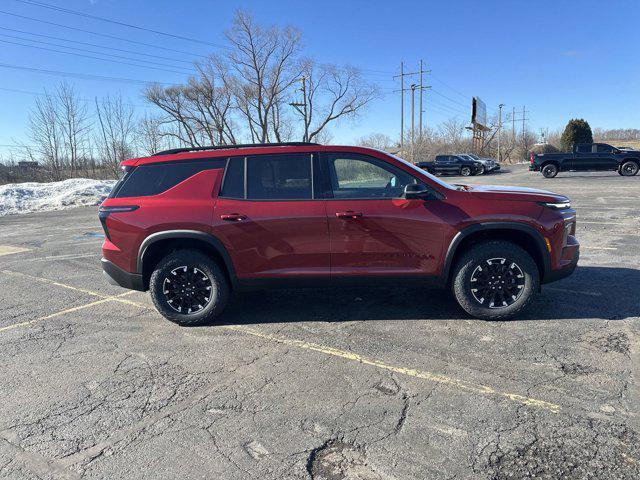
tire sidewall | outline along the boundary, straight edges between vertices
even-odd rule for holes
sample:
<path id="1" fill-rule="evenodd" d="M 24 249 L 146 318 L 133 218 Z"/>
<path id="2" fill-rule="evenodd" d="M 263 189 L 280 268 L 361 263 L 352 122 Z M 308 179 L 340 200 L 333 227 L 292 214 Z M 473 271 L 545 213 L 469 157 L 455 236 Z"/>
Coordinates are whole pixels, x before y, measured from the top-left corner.
<path id="1" fill-rule="evenodd" d="M 488 320 L 501 320 L 510 318 L 522 312 L 532 301 L 539 286 L 539 273 L 537 265 L 531 256 L 517 245 L 507 242 L 495 241 L 476 245 L 459 260 L 454 271 L 452 283 L 452 290 L 455 297 L 462 308 L 473 317 Z M 471 277 L 477 266 L 481 265 L 491 258 L 506 258 L 507 262 L 515 262 L 521 269 L 525 277 L 524 290 L 513 304 L 503 308 L 496 308 L 492 309 L 477 302 L 471 292 Z"/>
<path id="2" fill-rule="evenodd" d="M 471 168 L 469 167 L 462 167 L 460 171 L 461 175 L 464 176 L 470 176 L 471 174 Z"/>
<path id="3" fill-rule="evenodd" d="M 558 169 L 555 165 L 551 164 L 548 164 L 542 167 L 542 173 L 545 178 L 554 178 L 557 174 L 558 173 Z"/>
<path id="4" fill-rule="evenodd" d="M 637 163 L 633 161 L 626 161 L 621 165 L 619 173 L 623 176 L 635 176 L 638 172 L 638 167 L 639 167 Z M 631 173 L 627 173 L 625 170 L 625 166 L 629 165 L 630 163 L 636 169 Z"/>
<path id="5" fill-rule="evenodd" d="M 150 295 L 156 308 L 164 317 L 173 322 L 185 326 L 201 325 L 211 322 L 222 313 L 228 300 L 229 292 L 228 282 L 225 275 L 215 261 L 205 254 L 192 250 L 180 250 L 170 254 L 160 261 L 151 276 L 149 284 Z M 212 297 L 208 304 L 199 312 L 188 315 L 177 312 L 168 305 L 163 290 L 164 280 L 170 275 L 172 270 L 181 266 L 196 267 L 208 276 L 212 284 Z"/>

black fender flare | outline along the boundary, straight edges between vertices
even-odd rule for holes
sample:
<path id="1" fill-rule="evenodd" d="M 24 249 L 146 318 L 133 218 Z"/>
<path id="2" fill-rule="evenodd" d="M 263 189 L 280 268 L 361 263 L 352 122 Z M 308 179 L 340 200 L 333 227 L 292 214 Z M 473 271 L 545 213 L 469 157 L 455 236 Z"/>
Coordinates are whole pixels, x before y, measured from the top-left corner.
<path id="1" fill-rule="evenodd" d="M 448 283 L 453 260 L 458 248 L 463 240 L 471 235 L 482 231 L 499 230 L 516 230 L 528 234 L 534 241 L 540 255 L 543 260 L 543 265 L 544 271 L 540 272 L 542 283 L 545 276 L 549 273 L 551 266 L 550 254 L 547 248 L 545 240 L 542 234 L 533 227 L 524 223 L 516 222 L 484 222 L 471 225 L 463 229 L 456 234 L 450 244 L 446 253 L 442 276 L 444 282 Z"/>
<path id="2" fill-rule="evenodd" d="M 136 265 L 138 273 L 143 274 L 144 256 L 149 246 L 159 241 L 170 239 L 193 239 L 203 241 L 212 247 L 221 257 L 229 274 L 230 280 L 234 288 L 237 284 L 237 278 L 234 266 L 230 256 L 226 248 L 218 238 L 211 234 L 205 232 L 194 230 L 167 230 L 154 233 L 145 238 L 141 244 L 138 252 Z"/>

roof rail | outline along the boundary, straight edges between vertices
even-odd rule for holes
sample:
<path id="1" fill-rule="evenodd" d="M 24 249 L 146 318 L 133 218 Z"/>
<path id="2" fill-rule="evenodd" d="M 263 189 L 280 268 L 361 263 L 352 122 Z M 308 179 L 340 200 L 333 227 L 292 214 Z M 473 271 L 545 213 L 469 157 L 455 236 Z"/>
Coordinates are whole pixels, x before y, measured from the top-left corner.
<path id="1" fill-rule="evenodd" d="M 166 155 L 190 152 L 213 150 L 246 148 L 251 147 L 262 147 L 285 146 L 300 146 L 319 145 L 318 143 L 310 142 L 285 142 L 281 143 L 259 143 L 245 144 L 223 145 L 213 146 L 189 147 L 166 150 L 154 153 L 152 156 Z"/>

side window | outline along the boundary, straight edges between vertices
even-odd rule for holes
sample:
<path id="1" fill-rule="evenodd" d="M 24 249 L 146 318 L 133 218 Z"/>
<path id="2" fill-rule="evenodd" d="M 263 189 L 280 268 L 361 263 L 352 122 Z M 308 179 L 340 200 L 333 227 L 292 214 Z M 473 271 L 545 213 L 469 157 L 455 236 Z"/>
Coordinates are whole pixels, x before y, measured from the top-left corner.
<path id="1" fill-rule="evenodd" d="M 614 148 L 609 145 L 603 144 L 598 144 L 593 146 L 597 149 L 595 151 L 598 153 L 612 153 Z"/>
<path id="2" fill-rule="evenodd" d="M 292 154 L 290 155 L 262 155 L 247 158 L 247 198 L 254 200 L 300 200 L 313 198 L 312 158 L 311 154 Z"/>
<path id="3" fill-rule="evenodd" d="M 348 154 L 329 154 L 328 160 L 334 198 L 339 199 L 397 198 L 402 197 L 406 185 L 416 183 L 415 178 L 406 172 L 382 161 L 370 157 L 360 156 L 352 156 Z"/>
<path id="4" fill-rule="evenodd" d="M 592 151 L 592 145 L 588 144 L 581 144 L 577 146 L 577 152 L 580 153 L 591 153 Z"/>
<path id="5" fill-rule="evenodd" d="M 223 167 L 223 164 L 219 161 L 214 160 L 210 162 L 191 162 L 183 161 L 172 163 L 161 163 L 138 166 L 126 176 L 126 179 L 116 194 L 116 198 L 144 196 L 150 196 L 159 194 L 175 186 L 190 177 L 204 170 Z"/>
<path id="6" fill-rule="evenodd" d="M 228 160 L 225 172 L 223 185 L 220 192 L 220 197 L 228 198 L 245 199 L 245 177 L 244 173 L 245 165 L 245 161 L 244 157 L 233 157 Z"/>

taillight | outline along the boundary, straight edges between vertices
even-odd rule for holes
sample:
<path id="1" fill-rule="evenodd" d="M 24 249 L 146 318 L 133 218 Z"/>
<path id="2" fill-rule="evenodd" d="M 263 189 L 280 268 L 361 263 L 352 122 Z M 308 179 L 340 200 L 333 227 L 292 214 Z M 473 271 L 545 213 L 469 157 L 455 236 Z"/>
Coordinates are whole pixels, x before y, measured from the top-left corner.
<path id="1" fill-rule="evenodd" d="M 135 205 L 128 206 L 99 206 L 99 219 L 101 223 L 107 239 L 111 241 L 106 223 L 107 217 L 112 213 L 130 212 L 138 209 L 140 207 Z"/>
<path id="2" fill-rule="evenodd" d="M 530 152 L 530 162 L 533 166 L 534 162 L 534 158 L 535 156 L 533 152 Z"/>

